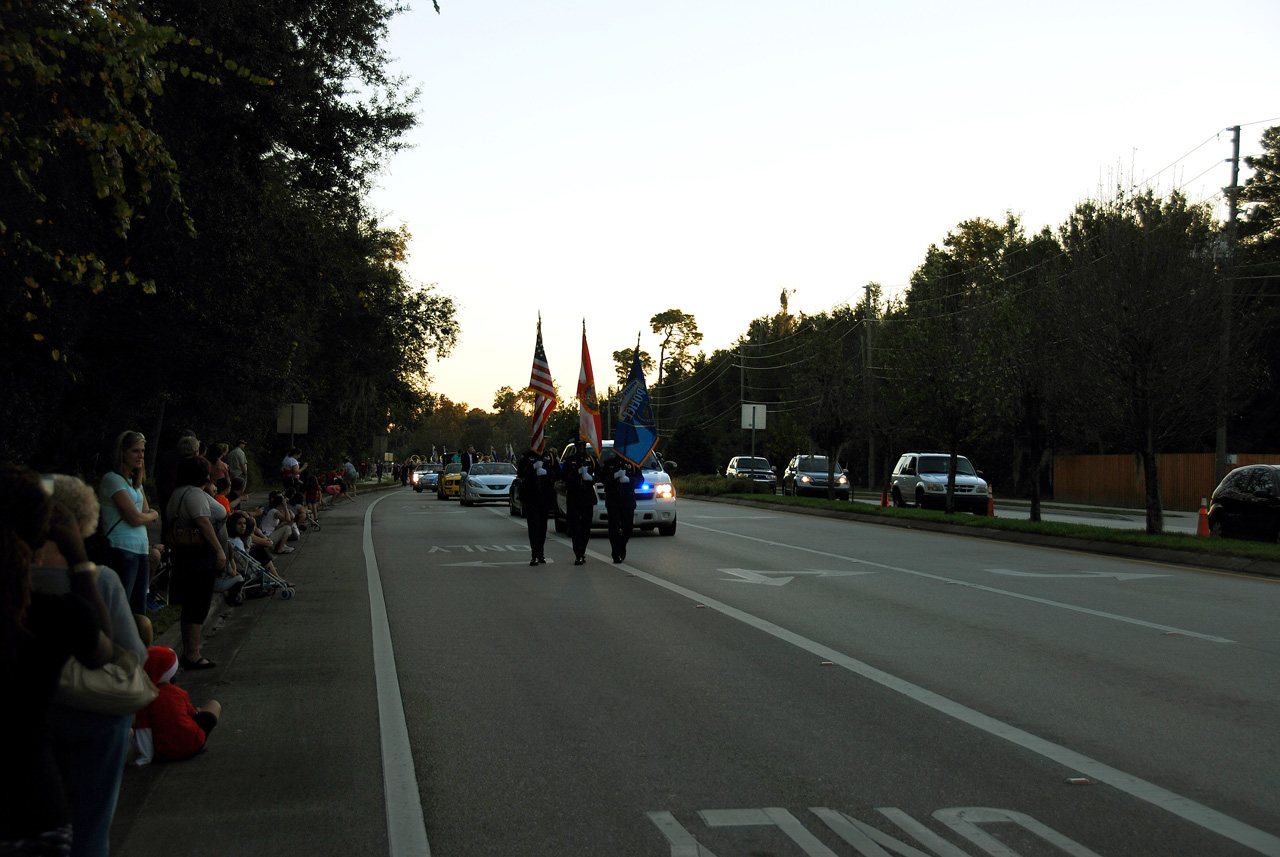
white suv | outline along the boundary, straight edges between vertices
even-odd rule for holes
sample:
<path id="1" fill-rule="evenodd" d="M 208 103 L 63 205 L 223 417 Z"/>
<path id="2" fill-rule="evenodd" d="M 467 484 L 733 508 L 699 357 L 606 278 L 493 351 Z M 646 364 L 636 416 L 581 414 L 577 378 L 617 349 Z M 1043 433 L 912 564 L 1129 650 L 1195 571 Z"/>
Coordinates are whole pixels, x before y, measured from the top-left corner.
<path id="1" fill-rule="evenodd" d="M 633 520 L 635 527 L 645 531 L 656 529 L 663 536 L 674 535 L 677 527 L 676 496 L 672 479 L 666 472 L 661 461 L 655 453 L 651 453 L 642 464 L 641 471 L 643 483 L 636 492 L 636 507 Z M 564 482 L 557 481 L 556 489 L 555 530 L 561 533 L 567 531 L 567 518 Z M 603 484 L 597 481 L 595 485 L 598 501 L 594 508 L 592 528 L 606 528 L 608 523 Z M 612 440 L 603 440 L 603 460 L 607 461 L 615 455 Z M 560 457 L 563 461 L 575 448 L 576 444 L 569 444 L 564 449 Z"/>
<path id="2" fill-rule="evenodd" d="M 948 453 L 922 453 L 910 452 L 902 455 L 896 465 L 891 478 L 891 494 L 893 505 L 900 507 L 912 502 L 919 508 L 945 509 L 950 457 Z M 988 514 L 991 497 L 991 488 L 965 456 L 957 456 L 954 496 L 954 508 L 984 516 Z"/>

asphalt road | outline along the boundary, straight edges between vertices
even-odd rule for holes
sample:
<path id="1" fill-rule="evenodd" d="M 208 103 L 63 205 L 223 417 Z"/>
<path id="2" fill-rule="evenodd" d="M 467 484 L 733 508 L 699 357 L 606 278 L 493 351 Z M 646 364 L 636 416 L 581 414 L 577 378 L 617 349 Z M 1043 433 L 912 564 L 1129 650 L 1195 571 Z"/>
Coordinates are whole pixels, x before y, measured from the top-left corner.
<path id="1" fill-rule="evenodd" d="M 550 535 L 548 565 L 530 569 L 522 522 L 497 507 L 471 508 L 398 489 L 337 511 L 295 556 L 298 595 L 290 602 L 255 602 L 231 612 L 207 650 L 221 665 L 202 680 L 220 693 L 228 725 L 199 759 L 127 777 L 119 854 L 421 854 L 452 855 L 963 855 L 1280 855 L 1280 744 L 1274 676 L 1280 663 L 1280 582 L 682 499 L 677 536 L 638 535 L 623 566 L 611 564 L 604 535 L 593 541 L 588 565 L 575 567 L 565 539 Z M 200 814 L 162 801 L 201 789 L 209 795 Z M 233 793 L 239 812 L 213 809 Z"/>

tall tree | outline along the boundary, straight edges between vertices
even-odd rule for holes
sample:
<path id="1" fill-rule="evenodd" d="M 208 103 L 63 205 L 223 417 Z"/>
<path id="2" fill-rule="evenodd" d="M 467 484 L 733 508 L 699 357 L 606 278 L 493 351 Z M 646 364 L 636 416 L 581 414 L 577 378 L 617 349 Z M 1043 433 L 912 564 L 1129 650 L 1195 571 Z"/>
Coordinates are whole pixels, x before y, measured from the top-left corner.
<path id="1" fill-rule="evenodd" d="M 1114 200 L 1082 202 L 1059 231 L 1068 268 L 1065 294 L 1074 310 L 1071 329 L 1078 380 L 1093 400 L 1091 418 L 1099 439 L 1132 451 L 1140 459 L 1145 479 L 1147 533 L 1162 532 L 1163 518 L 1157 455 L 1208 430 L 1215 421 L 1221 311 L 1213 248 L 1218 236 L 1206 205 L 1191 205 L 1177 192 L 1162 200 L 1147 191 L 1132 195 L 1118 193 Z"/>
<path id="2" fill-rule="evenodd" d="M 690 368 L 693 357 L 690 351 L 702 341 L 703 335 L 699 330 L 694 316 L 677 309 L 670 309 L 653 316 L 650 320 L 652 332 L 661 336 L 657 386 L 661 386 L 668 363 L 682 370 Z M 671 360 L 666 360 L 669 353 Z"/>

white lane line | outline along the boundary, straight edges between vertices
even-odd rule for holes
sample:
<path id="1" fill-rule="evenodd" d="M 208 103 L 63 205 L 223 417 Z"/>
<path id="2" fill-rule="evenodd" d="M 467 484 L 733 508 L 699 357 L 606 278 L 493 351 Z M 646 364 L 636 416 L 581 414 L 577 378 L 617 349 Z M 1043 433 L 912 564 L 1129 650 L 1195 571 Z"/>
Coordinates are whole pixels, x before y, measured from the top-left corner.
<path id="1" fill-rule="evenodd" d="M 1237 642 L 1229 639 L 1084 607 L 1051 600 L 916 570 L 893 566 L 857 558 L 766 539 L 758 538 L 688 523 L 688 527 L 755 542 L 800 551 L 934 580 L 1052 607 L 1086 614 L 1106 619 L 1217 643 L 1233 644 Z"/>
<path id="2" fill-rule="evenodd" d="M 1111 786 L 1138 799 L 1270 857 L 1280 857 L 1280 838 L 1149 782 L 998 720 L 765 620 L 624 563 L 615 567 L 788 643 L 968 725 L 1037 754 L 1083 776 Z"/>
<path id="3" fill-rule="evenodd" d="M 372 536 L 371 518 L 374 506 L 394 494 L 385 494 L 369 504 L 365 512 L 363 542 L 371 612 L 374 670 L 376 681 L 389 852 L 392 857 L 430 857 L 430 851 L 397 673 L 386 608 Z"/>

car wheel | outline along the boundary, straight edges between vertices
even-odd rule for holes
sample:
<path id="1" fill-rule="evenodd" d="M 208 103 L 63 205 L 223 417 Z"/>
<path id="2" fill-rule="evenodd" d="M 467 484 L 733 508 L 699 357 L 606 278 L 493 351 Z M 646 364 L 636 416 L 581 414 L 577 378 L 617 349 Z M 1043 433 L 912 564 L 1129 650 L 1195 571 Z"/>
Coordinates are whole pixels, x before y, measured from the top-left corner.
<path id="1" fill-rule="evenodd" d="M 657 529 L 660 536 L 672 536 L 676 533 L 677 525 L 677 521 L 672 521 L 669 525 L 663 524 L 658 525 Z"/>
<path id="2" fill-rule="evenodd" d="M 1216 538 L 1220 539 L 1229 537 L 1227 530 L 1222 520 L 1220 518 L 1213 521 L 1210 525 L 1210 534 L 1211 538 Z"/>
<path id="3" fill-rule="evenodd" d="M 905 507 L 905 503 L 899 490 L 895 485 L 891 492 L 891 502 L 893 507 L 900 508 Z"/>
<path id="4" fill-rule="evenodd" d="M 921 488 L 917 488 L 915 496 L 915 502 L 916 508 L 923 509 L 925 508 L 925 491 Z"/>

